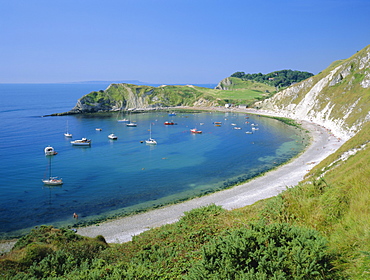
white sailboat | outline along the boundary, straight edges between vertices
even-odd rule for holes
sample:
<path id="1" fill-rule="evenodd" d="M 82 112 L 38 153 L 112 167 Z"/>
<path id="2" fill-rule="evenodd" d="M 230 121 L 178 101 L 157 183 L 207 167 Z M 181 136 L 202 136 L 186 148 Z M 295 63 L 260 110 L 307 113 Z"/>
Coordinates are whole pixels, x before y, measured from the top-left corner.
<path id="1" fill-rule="evenodd" d="M 149 132 L 150 130 L 150 135 L 149 139 L 146 140 L 146 144 L 153 145 L 157 145 L 157 141 L 151 137 L 151 131 L 152 133 L 151 126 L 151 122 L 150 124 L 150 128 Z"/>
<path id="2" fill-rule="evenodd" d="M 118 117 L 117 122 L 121 122 L 126 123 L 130 121 L 127 119 L 128 118 L 119 118 L 122 114 L 122 117 L 123 117 L 123 114 L 122 109 L 121 111 L 118 115 Z"/>
<path id="3" fill-rule="evenodd" d="M 67 121 L 66 128 L 66 132 L 64 134 L 65 137 L 70 138 L 72 137 L 72 134 L 68 132 L 68 119 Z"/>
<path id="4" fill-rule="evenodd" d="M 129 122 L 125 125 L 128 127 L 135 127 L 138 125 L 136 123 L 131 121 L 131 111 L 130 113 L 129 117 L 130 115 Z"/>
<path id="5" fill-rule="evenodd" d="M 58 185 L 62 185 L 63 183 L 63 182 L 62 178 L 57 177 L 53 177 L 52 175 L 51 164 L 51 157 L 49 160 L 49 178 L 45 179 L 42 179 L 42 182 L 46 185 L 54 185 L 52 186 Z"/>

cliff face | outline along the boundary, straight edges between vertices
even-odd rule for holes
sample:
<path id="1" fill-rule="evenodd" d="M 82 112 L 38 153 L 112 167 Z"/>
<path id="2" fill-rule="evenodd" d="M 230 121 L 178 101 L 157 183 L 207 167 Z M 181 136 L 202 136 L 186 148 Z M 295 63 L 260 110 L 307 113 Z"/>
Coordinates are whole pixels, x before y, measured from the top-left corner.
<path id="1" fill-rule="evenodd" d="M 334 64 L 319 74 L 292 86 L 274 95 L 273 97 L 257 103 L 254 105 L 260 109 L 270 110 L 289 118 L 312 121 L 331 129 L 334 134 L 344 139 L 348 139 L 354 135 L 362 126 L 365 122 L 370 121 L 370 45 L 357 53 L 350 58 Z"/>
<path id="2" fill-rule="evenodd" d="M 217 101 L 215 97 L 205 94 L 193 86 L 166 86 L 164 85 L 159 87 L 143 86 L 128 84 L 111 84 L 105 91 L 92 92 L 80 98 L 74 108 L 70 111 L 63 114 L 75 114 L 84 113 L 105 112 L 121 110 L 136 109 L 141 109 L 145 110 L 149 109 L 184 105 L 189 106 L 215 106 L 217 105 Z"/>

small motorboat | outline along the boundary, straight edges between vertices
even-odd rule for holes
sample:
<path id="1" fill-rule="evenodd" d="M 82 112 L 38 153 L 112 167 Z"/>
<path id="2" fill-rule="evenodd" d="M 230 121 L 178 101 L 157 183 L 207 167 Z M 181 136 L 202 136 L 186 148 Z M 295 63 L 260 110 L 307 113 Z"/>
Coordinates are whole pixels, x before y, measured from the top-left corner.
<path id="1" fill-rule="evenodd" d="M 56 155 L 57 153 L 54 149 L 53 147 L 49 146 L 45 148 L 44 151 L 46 156 Z"/>
<path id="2" fill-rule="evenodd" d="M 97 128 L 94 130 L 98 131 L 102 131 L 102 128 Z"/>
<path id="3" fill-rule="evenodd" d="M 112 133 L 108 135 L 108 138 L 112 140 L 116 140 L 119 138 L 114 134 Z"/>
<path id="4" fill-rule="evenodd" d="M 200 134 L 203 132 L 199 130 L 198 131 L 196 128 L 189 130 L 192 132 L 190 133 Z"/>
<path id="5" fill-rule="evenodd" d="M 174 125 L 175 123 L 173 121 L 169 122 L 171 121 L 166 121 L 165 120 L 164 125 Z"/>
<path id="6" fill-rule="evenodd" d="M 91 144 L 91 140 L 86 138 L 81 138 L 83 139 L 71 141 L 70 143 L 75 146 L 90 146 Z"/>

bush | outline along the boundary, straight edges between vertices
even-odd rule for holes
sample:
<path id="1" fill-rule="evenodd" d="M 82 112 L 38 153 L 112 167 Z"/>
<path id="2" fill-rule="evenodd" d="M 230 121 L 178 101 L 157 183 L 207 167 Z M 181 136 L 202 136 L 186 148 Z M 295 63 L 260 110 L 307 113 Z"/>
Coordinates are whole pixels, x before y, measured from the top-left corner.
<path id="1" fill-rule="evenodd" d="M 227 234 L 215 240 L 204 246 L 202 259 L 189 272 L 188 279 L 333 279 L 332 266 L 330 262 L 334 257 L 328 252 L 327 245 L 327 241 L 315 231 L 291 226 L 287 224 L 277 224 L 265 225 L 261 224 L 251 224 L 249 228 L 243 228 L 227 232 Z"/>

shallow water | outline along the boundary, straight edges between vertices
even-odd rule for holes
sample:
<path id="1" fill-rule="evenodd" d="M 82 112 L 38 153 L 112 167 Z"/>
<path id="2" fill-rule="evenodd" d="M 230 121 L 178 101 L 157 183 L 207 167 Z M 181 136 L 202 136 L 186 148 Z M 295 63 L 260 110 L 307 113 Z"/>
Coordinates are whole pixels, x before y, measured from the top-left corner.
<path id="1" fill-rule="evenodd" d="M 156 112 L 126 115 L 139 125 L 135 127 L 128 127 L 116 120 L 123 117 L 117 113 L 97 116 L 81 116 L 40 117 L 47 114 L 66 111 L 72 108 L 79 97 L 93 90 L 100 90 L 101 85 L 75 84 L 56 84 L 52 85 L 0 85 L 0 91 L 5 101 L 1 106 L 0 113 L 3 129 L 0 144 L 1 167 L 0 172 L 0 187 L 1 191 L 0 206 L 0 237 L 6 238 L 22 234 L 34 227 L 43 224 L 52 224 L 58 226 L 67 226 L 75 224 L 71 214 L 75 212 L 79 214 L 79 221 L 85 222 L 145 209 L 185 199 L 228 187 L 264 172 L 288 160 L 302 150 L 304 145 L 299 130 L 275 120 L 246 114 L 213 112 L 209 113 L 179 113 L 171 118 L 167 112 Z M 64 184 L 60 187 L 45 187 L 40 180 L 48 174 L 48 161 L 52 160 L 52 174 L 63 178 Z M 92 139 L 92 147 L 75 147 L 70 144 L 71 139 L 63 137 L 68 122 L 69 131 L 75 140 L 84 137 Z M 144 141 L 149 137 L 149 126 L 152 125 L 152 137 L 157 140 L 158 146 L 147 146 Z M 43 150 L 48 145 L 53 146 L 59 154 L 51 157 L 45 157 Z M 252 134 L 244 133 L 252 130 L 252 123 L 258 124 L 258 129 Z M 118 140 L 110 140 L 106 137 L 111 133 L 118 135 Z M 202 134 L 190 134 L 190 128 L 202 130 Z M 171 120 L 178 124 L 169 126 L 163 123 Z M 215 120 L 223 123 L 219 128 L 214 125 Z M 95 129 L 102 128 L 102 132 Z"/>

